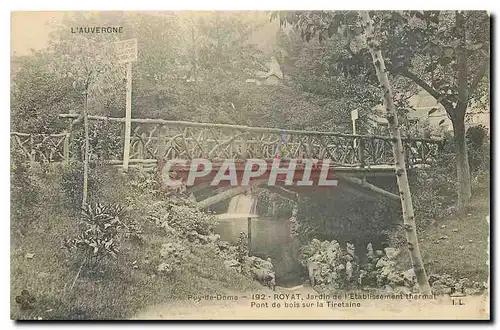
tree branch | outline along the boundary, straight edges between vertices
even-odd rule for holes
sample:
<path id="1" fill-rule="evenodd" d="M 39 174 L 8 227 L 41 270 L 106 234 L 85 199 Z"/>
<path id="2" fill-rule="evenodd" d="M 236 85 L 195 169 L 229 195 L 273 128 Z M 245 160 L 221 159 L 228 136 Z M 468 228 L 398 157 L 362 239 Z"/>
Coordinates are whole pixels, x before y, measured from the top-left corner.
<path id="1" fill-rule="evenodd" d="M 468 71 L 468 67 L 466 49 L 466 32 L 464 20 L 464 16 L 461 12 L 457 11 L 455 14 L 455 27 L 457 31 L 459 40 L 459 44 L 456 51 L 457 69 L 458 100 L 457 106 L 456 106 L 458 118 L 462 118 L 465 114 L 467 105 L 469 99 L 467 81 Z"/>
<path id="2" fill-rule="evenodd" d="M 428 84 L 412 72 L 411 72 L 406 69 L 397 68 L 393 70 L 393 72 L 398 73 L 403 76 L 411 80 L 428 92 L 432 96 L 437 99 L 440 95 L 438 91 L 433 88 Z"/>
<path id="3" fill-rule="evenodd" d="M 407 70 L 408 69 L 397 68 L 393 70 L 394 73 L 399 74 L 411 80 L 426 91 L 432 96 L 447 109 L 448 108 L 452 108 L 451 104 L 448 100 L 444 99 L 441 99 L 441 96 L 445 96 L 440 94 L 437 90 L 432 87 L 414 73 Z"/>
<path id="4" fill-rule="evenodd" d="M 477 87 L 477 86 L 481 80 L 485 75 L 488 67 L 488 61 L 485 61 L 478 71 L 477 75 L 475 76 L 470 85 L 468 91 L 468 99 L 470 100 L 473 94 Z"/>

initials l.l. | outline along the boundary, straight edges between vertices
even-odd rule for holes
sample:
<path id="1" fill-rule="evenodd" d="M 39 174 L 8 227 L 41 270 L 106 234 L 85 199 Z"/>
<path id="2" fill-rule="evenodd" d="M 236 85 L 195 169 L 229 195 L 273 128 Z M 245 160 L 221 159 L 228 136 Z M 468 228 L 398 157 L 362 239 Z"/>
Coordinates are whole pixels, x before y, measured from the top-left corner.
<path id="1" fill-rule="evenodd" d="M 465 303 L 460 299 L 458 299 L 458 301 L 454 299 L 452 301 L 453 306 L 454 305 L 465 305 Z"/>

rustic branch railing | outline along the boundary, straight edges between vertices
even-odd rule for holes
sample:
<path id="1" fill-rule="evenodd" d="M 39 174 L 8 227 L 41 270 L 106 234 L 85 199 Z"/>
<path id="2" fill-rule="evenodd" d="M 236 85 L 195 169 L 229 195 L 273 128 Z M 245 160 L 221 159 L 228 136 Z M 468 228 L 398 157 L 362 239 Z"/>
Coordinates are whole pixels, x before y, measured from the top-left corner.
<path id="1" fill-rule="evenodd" d="M 33 163 L 35 162 L 44 163 L 61 162 L 65 163 L 69 161 L 70 156 L 69 151 L 69 145 L 70 133 L 51 134 L 31 134 L 15 132 L 11 132 L 11 148 L 18 151 L 25 160 Z"/>
<path id="2" fill-rule="evenodd" d="M 206 158 L 213 160 L 258 158 L 265 159 L 272 159 L 280 156 L 286 159 L 299 158 L 329 159 L 334 166 L 367 168 L 382 165 L 394 165 L 394 158 L 392 152 L 391 138 L 386 136 L 350 134 L 327 132 L 290 130 L 236 125 L 201 123 L 155 119 L 132 119 L 130 163 L 153 162 L 162 157 L 166 159 L 179 158 L 183 159 Z M 418 139 L 403 139 L 408 163 L 410 167 L 420 164 L 432 165 L 436 159 L 442 140 Z M 125 118 L 117 118 L 97 116 L 89 116 L 90 121 L 104 121 L 122 126 Z M 62 118 L 75 119 L 77 115 L 63 113 Z M 44 159 L 56 158 L 54 152 Z M 51 135 L 66 138 L 67 134 Z M 108 161 L 117 162 L 121 156 Z M 65 160 L 64 153 L 57 153 Z M 34 148 L 26 148 L 26 152 L 30 151 Z M 19 146 L 26 146 L 26 141 Z M 32 159 L 42 159 L 36 156 Z"/>

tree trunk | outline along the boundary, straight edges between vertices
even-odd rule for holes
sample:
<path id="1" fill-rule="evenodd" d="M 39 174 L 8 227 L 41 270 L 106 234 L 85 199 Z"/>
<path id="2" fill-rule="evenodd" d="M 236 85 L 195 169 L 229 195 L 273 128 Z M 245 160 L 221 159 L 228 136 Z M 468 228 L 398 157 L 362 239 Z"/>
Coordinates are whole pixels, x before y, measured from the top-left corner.
<path id="1" fill-rule="evenodd" d="M 85 144 L 84 161 L 83 187 L 82 208 L 86 207 L 87 202 L 88 188 L 88 182 L 89 160 L 89 132 L 88 109 L 88 93 L 86 90 L 85 94 L 84 113 L 83 117 L 84 117 Z"/>
<path id="2" fill-rule="evenodd" d="M 459 45 L 457 49 L 457 64 L 458 76 L 457 82 L 459 94 L 458 97 L 458 102 L 451 117 L 454 131 L 454 139 L 456 154 L 457 180 L 459 185 L 458 194 L 458 200 L 457 204 L 459 212 L 464 212 L 468 204 L 471 194 L 471 188 L 469 167 L 465 135 L 465 116 L 469 98 L 467 78 L 468 74 L 467 55 L 466 45 L 467 46 L 466 36 L 465 19 L 462 12 L 456 11 L 455 16 L 456 29 L 459 36 Z"/>
<path id="3" fill-rule="evenodd" d="M 420 252 L 416 230 L 414 214 L 411 195 L 406 171 L 406 167 L 397 114 L 396 109 L 394 105 L 393 98 L 385 65 L 380 48 L 380 44 L 376 40 L 373 29 L 373 23 L 369 15 L 368 11 L 360 11 L 360 15 L 365 26 L 368 46 L 372 57 L 382 92 L 384 103 L 387 113 L 387 118 L 393 146 L 393 152 L 395 159 L 396 176 L 401 200 L 404 226 L 403 227 L 406 233 L 407 245 L 411 258 L 414 270 L 421 294 L 431 294 L 431 290 L 428 281 Z"/>
<path id="4" fill-rule="evenodd" d="M 463 120 L 458 119 L 452 121 L 454 132 L 455 155 L 456 159 L 457 179 L 459 185 L 458 190 L 458 201 L 457 205 L 459 212 L 464 212 L 467 206 L 471 196 L 471 188 L 470 173 L 467 148 L 466 144 L 465 125 Z"/>

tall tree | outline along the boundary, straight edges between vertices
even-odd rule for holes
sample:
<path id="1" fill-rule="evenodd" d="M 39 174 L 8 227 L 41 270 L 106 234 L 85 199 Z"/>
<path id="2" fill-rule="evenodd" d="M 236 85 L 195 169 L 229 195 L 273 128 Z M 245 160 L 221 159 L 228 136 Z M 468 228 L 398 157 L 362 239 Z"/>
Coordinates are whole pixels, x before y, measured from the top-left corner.
<path id="1" fill-rule="evenodd" d="M 59 61 L 61 67 L 71 71 L 65 73 L 74 79 L 72 87 L 83 99 L 83 108 L 78 119 L 74 120 L 71 127 L 82 122 L 84 127 L 83 181 L 82 208 L 86 207 L 88 200 L 88 183 L 90 156 L 89 122 L 88 118 L 89 112 L 89 99 L 101 96 L 109 91 L 109 85 L 116 86 L 123 74 L 116 62 L 113 45 L 109 43 L 99 43 L 94 40 L 81 36 L 77 36 L 67 41 L 66 52 Z"/>
<path id="2" fill-rule="evenodd" d="M 471 195 L 470 175 L 465 137 L 465 117 L 467 110 L 471 105 L 480 106 L 488 102 L 490 45 L 490 19 L 486 11 L 385 11 L 369 13 L 373 16 L 375 30 L 382 49 L 387 69 L 392 76 L 404 77 L 430 94 L 443 106 L 453 124 L 458 187 L 458 210 L 465 210 Z M 321 40 L 340 33 L 348 40 L 346 47 L 352 55 L 344 64 L 366 71 L 371 60 L 370 55 L 365 48 L 359 46 L 359 38 L 363 29 L 359 23 L 359 18 L 355 12 L 319 12 L 283 12 L 274 14 L 283 22 L 288 22 L 300 27 L 304 38 L 308 40 L 315 36 Z"/>
<path id="3" fill-rule="evenodd" d="M 392 14 L 389 21 L 395 22 L 386 29 L 387 35 L 384 42 L 392 51 L 389 69 L 391 73 L 408 78 L 435 98 L 445 109 L 453 125 L 458 187 L 458 209 L 464 212 L 471 195 L 471 184 L 465 132 L 465 118 L 468 107 L 475 102 L 477 106 L 485 101 L 485 91 L 488 87 L 488 82 L 485 78 L 489 73 L 490 43 L 490 36 L 489 17 L 485 11 L 426 11 L 422 12 L 414 11 L 410 12 Z"/>

